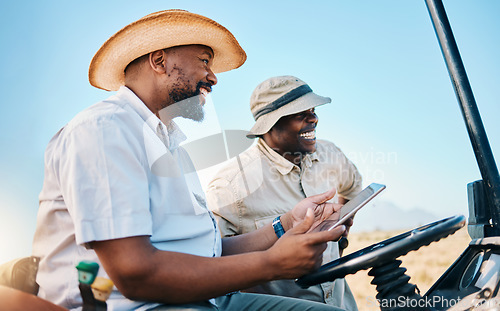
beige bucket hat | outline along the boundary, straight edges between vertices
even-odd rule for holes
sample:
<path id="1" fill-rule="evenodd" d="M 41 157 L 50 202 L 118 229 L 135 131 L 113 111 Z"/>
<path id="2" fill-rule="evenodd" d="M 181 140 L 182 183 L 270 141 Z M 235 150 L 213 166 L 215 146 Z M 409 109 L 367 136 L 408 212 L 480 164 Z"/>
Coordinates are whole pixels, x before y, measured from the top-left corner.
<path id="1" fill-rule="evenodd" d="M 212 69 L 213 73 L 218 73 L 231 70 L 239 67 L 246 61 L 246 54 L 232 34 L 224 27 L 209 18 L 182 10 L 166 10 L 150 14 L 124 27 L 106 41 L 92 59 L 89 69 L 89 78 L 90 84 L 98 88 L 110 91 L 118 90 L 120 86 L 124 84 L 124 71 L 127 65 L 136 58 L 154 51 L 176 46 L 196 44 L 208 46 L 213 49 L 214 55 Z"/>
<path id="2" fill-rule="evenodd" d="M 293 76 L 280 76 L 273 77 L 259 84 L 253 92 L 250 99 L 250 108 L 256 122 L 255 124 L 246 136 L 249 138 L 255 138 L 268 132 L 281 117 L 297 113 L 331 102 L 330 98 L 317 95 L 312 90 L 305 82 Z"/>

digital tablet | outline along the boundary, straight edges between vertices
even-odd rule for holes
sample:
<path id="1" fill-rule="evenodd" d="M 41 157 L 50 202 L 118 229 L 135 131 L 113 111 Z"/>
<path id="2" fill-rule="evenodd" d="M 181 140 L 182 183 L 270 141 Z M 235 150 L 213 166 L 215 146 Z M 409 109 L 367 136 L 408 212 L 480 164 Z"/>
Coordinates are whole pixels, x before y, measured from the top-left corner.
<path id="1" fill-rule="evenodd" d="M 377 195 L 387 187 L 381 184 L 372 183 L 358 194 L 357 196 L 343 205 L 340 211 L 340 215 L 338 220 L 327 219 L 317 226 L 313 231 L 320 231 L 331 230 L 338 226 L 343 224 L 346 220 L 353 216 L 356 212 L 364 206 Z"/>

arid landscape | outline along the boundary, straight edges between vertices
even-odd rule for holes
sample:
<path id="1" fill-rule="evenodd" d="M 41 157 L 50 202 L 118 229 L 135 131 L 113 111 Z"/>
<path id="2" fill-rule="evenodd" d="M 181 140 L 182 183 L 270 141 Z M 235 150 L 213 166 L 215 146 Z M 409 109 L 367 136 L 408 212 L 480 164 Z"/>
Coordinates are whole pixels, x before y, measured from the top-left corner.
<path id="1" fill-rule="evenodd" d="M 423 295 L 443 273 L 458 257 L 466 248 L 470 241 L 466 228 L 462 228 L 453 235 L 427 246 L 421 248 L 417 251 L 408 253 L 408 255 L 398 258 L 403 261 L 402 266 L 408 269 L 406 273 L 411 277 L 410 282 L 417 285 Z M 380 310 L 375 297 L 376 293 L 375 286 L 370 284 L 372 277 L 368 275 L 368 270 L 360 271 L 354 275 L 348 275 L 346 279 L 351 289 L 354 294 L 360 311 L 371 310 Z M 384 232 L 380 231 L 360 233 L 353 233 L 349 235 L 349 245 L 344 254 L 348 254 L 406 231 Z"/>

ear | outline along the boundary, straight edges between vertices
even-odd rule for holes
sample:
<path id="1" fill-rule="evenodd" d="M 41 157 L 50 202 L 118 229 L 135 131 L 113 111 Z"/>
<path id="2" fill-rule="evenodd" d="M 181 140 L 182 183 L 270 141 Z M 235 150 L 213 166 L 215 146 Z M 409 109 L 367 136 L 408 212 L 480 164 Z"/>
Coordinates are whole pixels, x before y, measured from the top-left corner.
<path id="1" fill-rule="evenodd" d="M 149 54 L 149 64 L 150 66 L 155 72 L 160 73 L 165 73 L 166 71 L 166 54 L 164 50 L 158 50 Z"/>
<path id="2" fill-rule="evenodd" d="M 272 137 L 272 127 L 268 132 L 261 135 L 260 137 L 269 145 L 270 141 L 271 143 Z"/>

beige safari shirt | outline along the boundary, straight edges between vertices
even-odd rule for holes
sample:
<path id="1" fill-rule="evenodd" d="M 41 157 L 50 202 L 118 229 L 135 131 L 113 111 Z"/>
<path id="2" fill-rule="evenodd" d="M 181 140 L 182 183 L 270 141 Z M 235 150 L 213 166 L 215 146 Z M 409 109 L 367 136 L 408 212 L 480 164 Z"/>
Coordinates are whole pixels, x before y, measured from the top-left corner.
<path id="1" fill-rule="evenodd" d="M 223 236 L 237 235 L 253 231 L 271 222 L 274 218 L 287 212 L 305 197 L 325 192 L 333 187 L 337 188 L 337 195 L 332 199 L 337 201 L 337 196 L 351 199 L 361 191 L 361 177 L 355 165 L 349 161 L 340 149 L 331 142 L 317 140 L 316 152 L 306 155 L 301 162 L 301 167 L 294 165 L 269 147 L 263 140 L 259 139 L 258 143 L 236 157 L 228 165 L 218 172 L 207 188 L 207 199 L 209 207 L 216 216 Z M 250 291 L 300 298 L 323 302 L 349 310 L 357 310 L 354 298 L 344 279 L 340 279 L 333 282 L 329 282 L 306 289 L 302 289 L 291 280 L 277 280 L 251 289 Z M 323 256 L 324 263 L 339 258 L 339 250 L 336 242 L 331 242 Z"/>

